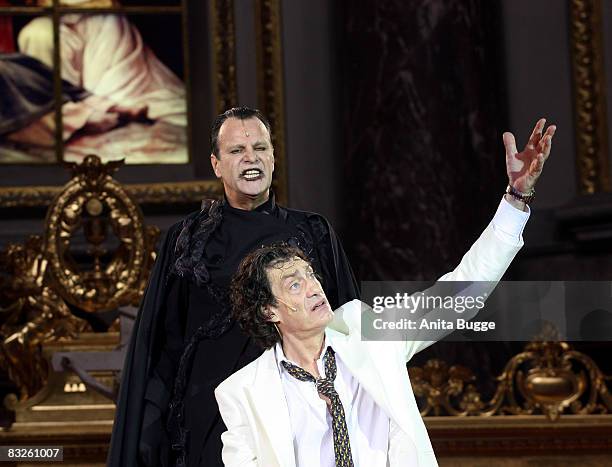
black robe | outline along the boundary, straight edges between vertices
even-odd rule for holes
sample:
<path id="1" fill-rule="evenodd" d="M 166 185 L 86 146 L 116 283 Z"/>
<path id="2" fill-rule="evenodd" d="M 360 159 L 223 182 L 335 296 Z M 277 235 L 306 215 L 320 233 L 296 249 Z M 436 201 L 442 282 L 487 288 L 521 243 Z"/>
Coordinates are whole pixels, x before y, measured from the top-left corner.
<path id="1" fill-rule="evenodd" d="M 220 434 L 225 430 L 213 393 L 214 388 L 230 375 L 259 356 L 263 351 L 230 320 L 227 292 L 231 277 L 246 254 L 260 246 L 282 241 L 300 247 L 306 254 L 321 277 L 324 289 L 333 309 L 357 297 L 359 292 L 350 266 L 338 239 L 328 222 L 318 214 L 288 209 L 276 205 L 272 195 L 268 201 L 253 211 L 236 210 L 224 201 L 206 205 L 202 211 L 171 227 L 160 250 L 134 329 L 124 367 L 108 462 L 111 467 L 155 466 L 178 465 L 210 467 L 222 466 Z"/>

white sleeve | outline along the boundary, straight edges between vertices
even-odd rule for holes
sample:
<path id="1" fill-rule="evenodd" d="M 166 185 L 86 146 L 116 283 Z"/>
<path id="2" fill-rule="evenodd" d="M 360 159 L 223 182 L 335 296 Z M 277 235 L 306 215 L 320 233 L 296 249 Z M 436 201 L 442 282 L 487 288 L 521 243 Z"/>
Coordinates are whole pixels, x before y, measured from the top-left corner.
<path id="1" fill-rule="evenodd" d="M 476 282 L 460 294 L 467 296 L 477 296 L 490 295 L 498 282 L 502 277 L 524 243 L 522 234 L 531 211 L 525 212 L 515 208 L 502 197 L 502 199 L 492 220 L 480 236 L 463 257 L 458 266 L 453 270 L 439 278 L 438 281 L 455 281 Z M 444 336 L 441 333 L 437 340 L 411 341 L 405 341 L 404 355 L 407 362 L 416 353 L 426 348 Z M 424 293 L 435 289 L 435 285 Z M 465 317 L 469 319 L 473 318 L 475 315 Z"/>
<path id="2" fill-rule="evenodd" d="M 493 219 L 464 256 L 456 268 L 439 278 L 437 283 L 422 293 L 436 296 L 441 288 L 441 281 L 452 281 L 473 283 L 456 295 L 476 297 L 489 296 L 523 245 L 522 233 L 530 213 L 518 210 L 504 199 L 502 199 Z M 336 310 L 334 320 L 330 325 L 334 330 L 345 334 L 362 333 L 374 332 L 374 341 L 377 335 L 371 323 L 379 316 L 369 306 L 354 299 Z M 441 331 L 437 334 L 427 331 L 423 331 L 424 340 L 416 340 L 413 332 L 407 334 L 406 339 L 397 342 L 396 350 L 401 353 L 401 358 L 407 361 L 415 354 L 442 338 L 451 331 Z M 405 317 L 405 310 L 388 308 L 384 312 L 391 321 L 394 314 L 399 318 Z M 426 313 L 427 318 L 433 320 L 437 317 L 446 318 L 447 310 L 433 310 Z M 475 312 L 470 317 L 465 313 L 464 318 L 469 319 L 475 317 Z M 362 322 L 369 323 L 362 330 Z M 419 310 L 415 310 L 417 315 Z"/>
<path id="3" fill-rule="evenodd" d="M 527 206 L 527 211 L 525 212 L 515 208 L 503 197 L 494 216 L 492 222 L 494 230 L 499 239 L 513 245 L 523 244 L 522 234 L 531 212 L 529 206 Z"/>

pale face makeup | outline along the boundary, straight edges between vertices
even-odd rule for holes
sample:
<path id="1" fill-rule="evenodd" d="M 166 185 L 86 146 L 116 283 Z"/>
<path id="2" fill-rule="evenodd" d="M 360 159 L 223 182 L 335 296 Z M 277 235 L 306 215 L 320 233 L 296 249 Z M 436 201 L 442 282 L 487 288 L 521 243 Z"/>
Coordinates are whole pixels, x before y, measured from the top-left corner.
<path id="1" fill-rule="evenodd" d="M 274 168 L 274 158 L 273 149 L 269 134 L 265 126 L 257 117 L 244 120 L 229 117 L 220 128 L 218 140 L 219 158 L 211 154 L 211 163 L 216 176 L 222 180 L 226 196 L 231 205 L 238 208 L 247 208 L 258 205 L 268 199 Z"/>

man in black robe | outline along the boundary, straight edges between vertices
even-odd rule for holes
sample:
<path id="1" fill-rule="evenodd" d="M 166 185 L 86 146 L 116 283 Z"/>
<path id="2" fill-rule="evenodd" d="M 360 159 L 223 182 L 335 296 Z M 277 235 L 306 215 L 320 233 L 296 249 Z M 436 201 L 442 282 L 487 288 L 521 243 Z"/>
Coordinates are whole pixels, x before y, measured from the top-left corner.
<path id="1" fill-rule="evenodd" d="M 224 200 L 203 203 L 203 209 L 171 227 L 161 248 L 136 322 L 124 368 L 108 463 L 110 467 L 159 466 L 221 466 L 221 433 L 225 431 L 213 393 L 214 388 L 228 376 L 259 356 L 262 351 L 231 321 L 228 291 L 231 278 L 240 262 L 250 251 L 263 245 L 284 242 L 301 248 L 308 256 L 320 276 L 331 305 L 336 307 L 358 296 L 358 290 L 350 265 L 332 228 L 321 215 L 278 207 L 270 190 L 274 161 L 269 124 L 258 111 L 243 107 L 231 109 L 217 117 L 211 132 L 211 163 L 216 174 L 223 182 L 225 194 Z"/>

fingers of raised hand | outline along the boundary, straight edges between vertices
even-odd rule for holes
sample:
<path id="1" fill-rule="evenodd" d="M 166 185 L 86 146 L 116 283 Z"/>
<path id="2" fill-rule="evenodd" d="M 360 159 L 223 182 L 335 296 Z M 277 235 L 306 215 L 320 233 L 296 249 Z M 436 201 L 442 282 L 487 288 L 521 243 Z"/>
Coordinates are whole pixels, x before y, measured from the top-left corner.
<path id="1" fill-rule="evenodd" d="M 538 153 L 543 154 L 545 160 L 547 159 L 550 154 L 552 142 L 552 138 L 547 135 L 542 138 L 542 139 L 537 149 Z"/>
<path id="2" fill-rule="evenodd" d="M 503 140 L 506 152 L 506 156 L 509 157 L 513 156 L 519 151 L 517 151 L 515 138 L 513 134 L 509 132 L 505 132 L 503 135 Z"/>
<path id="3" fill-rule="evenodd" d="M 536 124 L 525 148 L 526 149 L 532 150 L 536 148 L 542 137 L 542 135 L 546 122 L 546 118 L 541 118 Z"/>
<path id="4" fill-rule="evenodd" d="M 553 125 L 549 126 L 544 135 L 541 139 L 538 147 L 538 151 L 544 154 L 544 160 L 546 160 L 550 154 L 552 143 L 552 139 L 554 134 L 556 130 L 556 126 Z"/>

